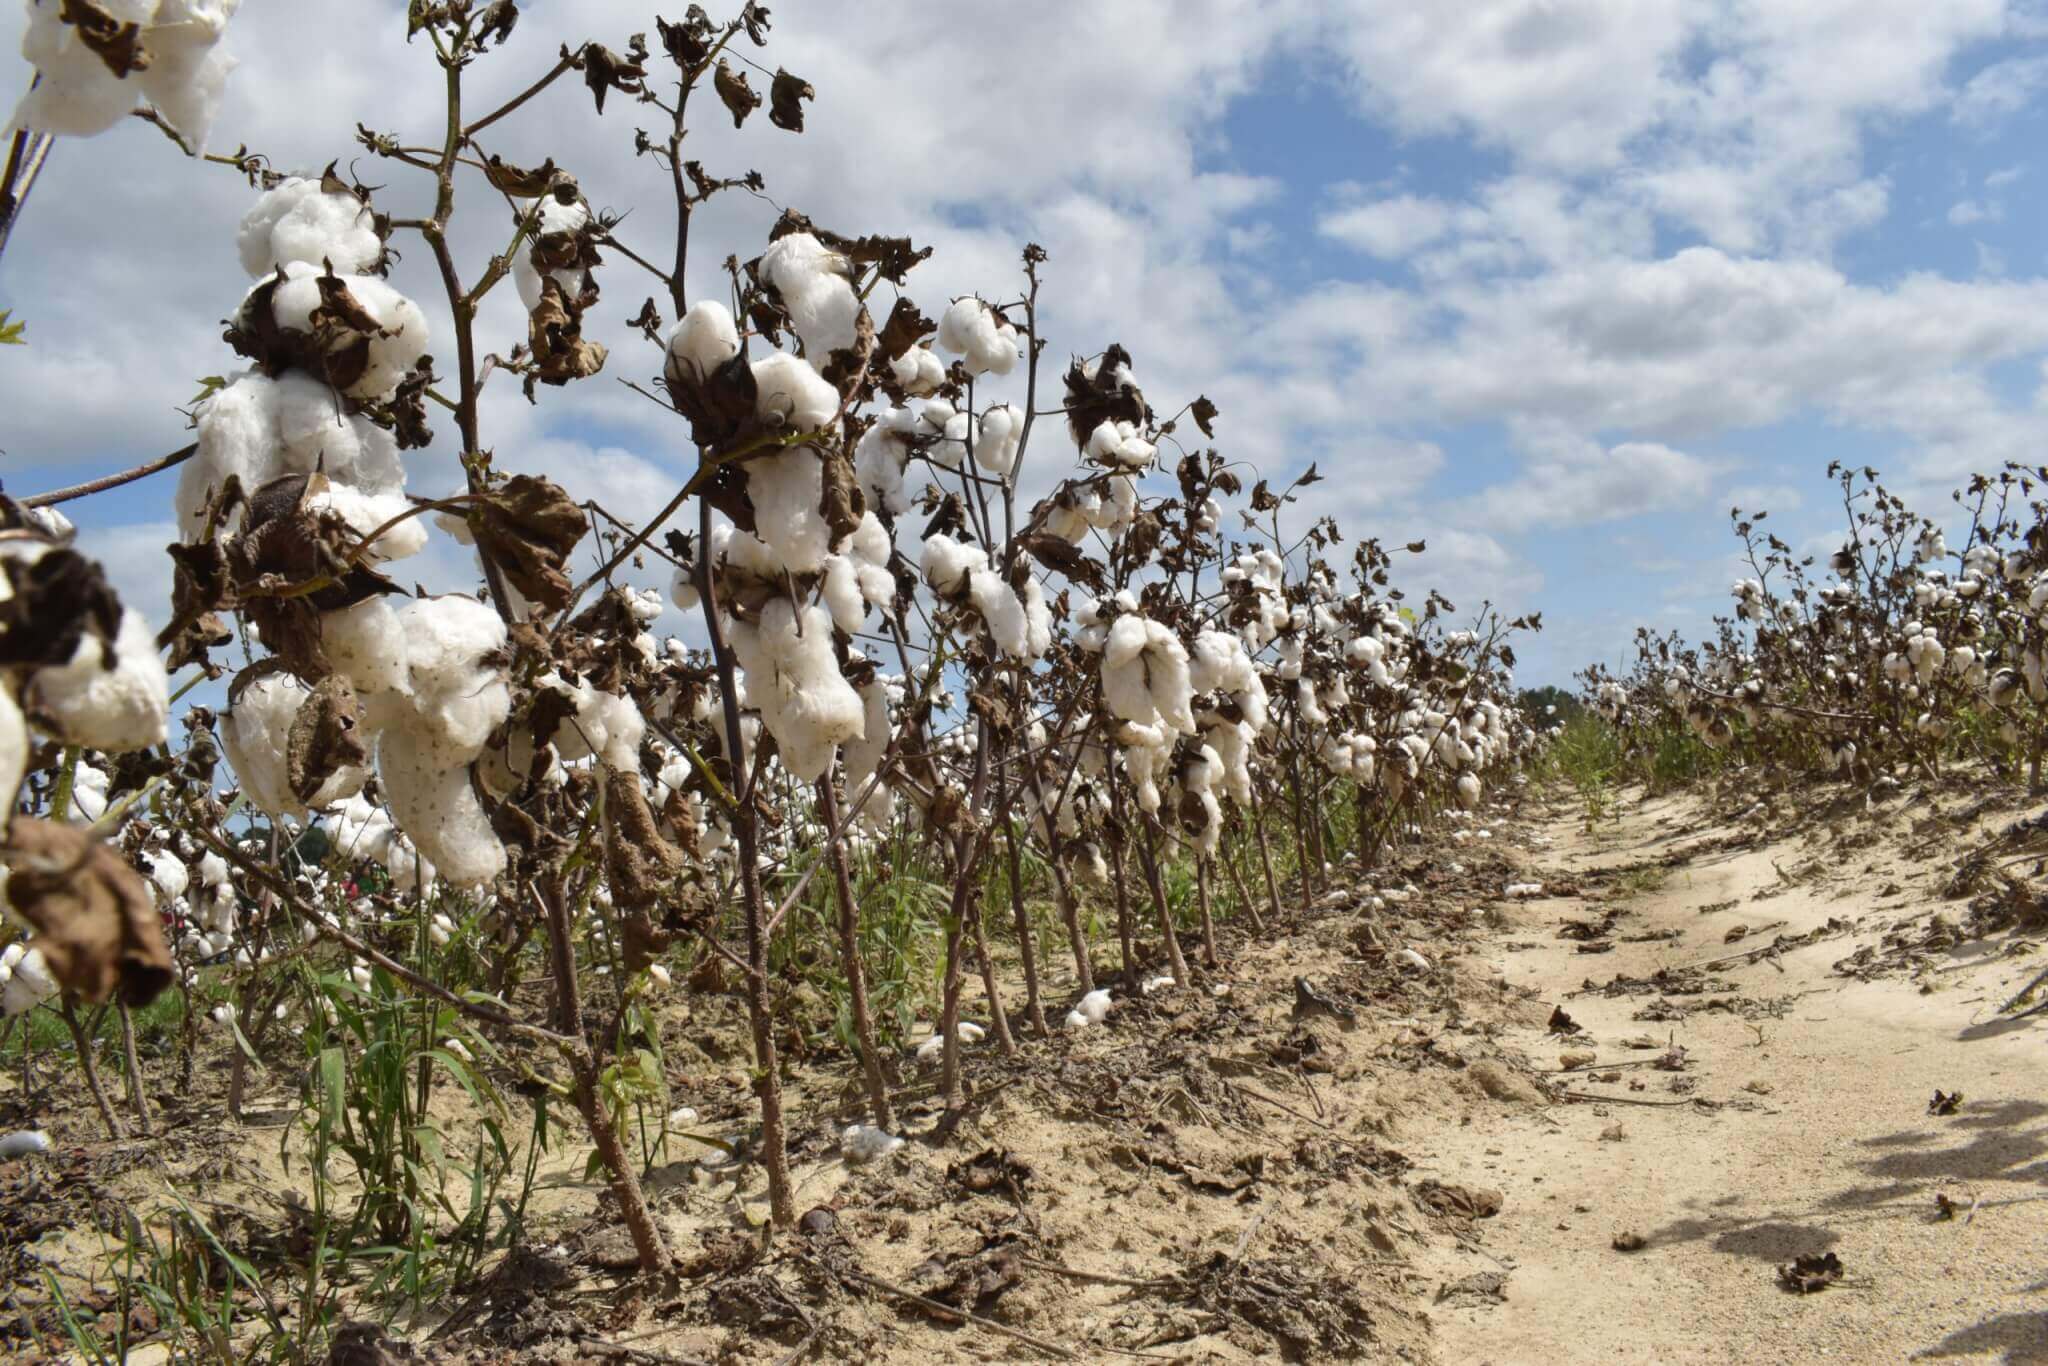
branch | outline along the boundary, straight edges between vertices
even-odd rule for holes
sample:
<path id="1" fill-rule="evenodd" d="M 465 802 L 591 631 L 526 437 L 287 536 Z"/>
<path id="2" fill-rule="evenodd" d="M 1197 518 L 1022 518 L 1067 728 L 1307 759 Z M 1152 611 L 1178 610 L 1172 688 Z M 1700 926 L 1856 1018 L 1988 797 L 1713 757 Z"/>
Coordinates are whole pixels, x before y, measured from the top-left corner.
<path id="1" fill-rule="evenodd" d="M 31 496 L 21 500 L 23 507 L 44 507 L 62 503 L 127 484 L 182 463 L 197 454 L 198 446 L 194 443 L 159 459 L 123 472 L 73 486 Z"/>

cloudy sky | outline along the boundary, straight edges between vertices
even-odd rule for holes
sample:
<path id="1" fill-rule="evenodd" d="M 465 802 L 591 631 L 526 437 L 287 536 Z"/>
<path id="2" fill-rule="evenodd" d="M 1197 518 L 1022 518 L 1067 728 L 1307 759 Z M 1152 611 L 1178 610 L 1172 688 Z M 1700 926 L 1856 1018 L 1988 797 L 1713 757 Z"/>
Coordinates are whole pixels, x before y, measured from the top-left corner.
<path id="1" fill-rule="evenodd" d="M 1525 652 L 1524 682 L 1562 681 L 1591 658 L 1618 659 L 1638 621 L 1698 630 L 1726 598 L 1729 507 L 1768 507 L 1789 540 L 1820 543 L 1838 520 L 1822 470 L 1831 458 L 1876 465 L 1934 505 L 1963 475 L 2048 451 L 2048 262 L 2036 224 L 2048 180 L 2034 153 L 2048 130 L 2048 6 L 2002 0 L 1468 0 L 1454 4 L 1120 0 L 1112 4 L 885 6 L 779 0 L 765 63 L 798 72 L 818 89 L 802 137 L 755 119 L 737 135 L 708 99 L 691 145 L 714 174 L 761 170 L 767 196 L 718 200 L 693 245 L 692 294 L 713 289 L 725 254 L 755 255 L 782 204 L 844 232 L 906 232 L 938 249 L 909 285 L 929 314 L 958 292 L 1013 295 L 1023 241 L 1051 252 L 1043 297 L 1053 360 L 1123 342 L 1157 408 L 1206 392 L 1222 407 L 1218 444 L 1278 483 L 1317 461 L 1315 504 L 1349 535 L 1429 542 L 1403 582 L 1439 585 L 1462 607 L 1542 608 L 1549 630 Z M 0 268 L 0 304 L 28 321 L 30 347 L 0 356 L 0 477 L 17 494 L 122 468 L 179 446 L 198 379 L 235 368 L 219 328 L 243 292 L 233 228 L 253 196 L 230 169 L 184 161 L 154 129 L 135 121 L 99 139 L 60 145 Z M 250 146 L 285 171 L 344 161 L 399 215 L 423 206 L 418 175 L 361 153 L 355 125 L 437 143 L 444 98 L 429 50 L 405 45 L 402 0 L 245 0 L 229 38 L 240 59 L 212 147 Z M 624 513 L 660 505 L 690 464 L 683 423 L 615 381 L 650 377 L 660 358 L 621 326 L 656 282 L 617 261 L 605 270 L 608 376 L 526 404 L 508 384 L 487 392 L 486 441 L 505 467 L 540 470 Z M 526 165 L 552 154 L 600 207 L 631 211 L 620 236 L 645 254 L 664 255 L 674 222 L 660 168 L 630 152 L 648 111 L 614 95 L 601 119 L 580 87 L 564 81 L 484 137 L 485 150 Z M 489 109 L 546 70 L 562 42 L 623 43 L 663 8 L 646 0 L 526 0 L 514 39 L 471 71 L 471 109 Z M 146 604 L 162 598 L 168 476 L 80 506 L 86 538 Z M 469 275 L 509 238 L 509 217 L 477 183 L 455 219 Z M 460 482 L 447 436 L 411 461 L 413 490 L 441 493 Z M 509 287 L 486 301 L 483 344 L 504 351 L 523 332 Z M 434 310 L 425 248 L 404 241 L 394 281 Z M 412 578 L 465 577 L 455 554 L 428 554 Z M 23 18 L 9 5 L 0 39 L 12 51 Z"/>

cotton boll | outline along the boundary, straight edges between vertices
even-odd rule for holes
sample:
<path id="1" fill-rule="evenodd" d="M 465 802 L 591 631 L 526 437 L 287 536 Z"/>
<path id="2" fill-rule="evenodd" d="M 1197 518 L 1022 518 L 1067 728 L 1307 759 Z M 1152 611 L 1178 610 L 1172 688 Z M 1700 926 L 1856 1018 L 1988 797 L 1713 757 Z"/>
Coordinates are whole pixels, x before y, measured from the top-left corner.
<path id="1" fill-rule="evenodd" d="M 1114 1006 L 1109 989 L 1103 988 L 1086 993 L 1076 1005 L 1075 1010 L 1087 1018 L 1090 1023 L 1099 1024 L 1105 1019 Z"/>
<path id="2" fill-rule="evenodd" d="M 995 572 L 977 568 L 968 575 L 968 598 L 982 618 L 999 649 L 1012 658 L 1031 659 L 1029 627 L 1024 606 L 1017 592 Z"/>
<path id="3" fill-rule="evenodd" d="M 27 771 L 30 743 L 25 718 L 10 689 L 0 685 L 0 840 L 5 837 L 22 781 Z"/>
<path id="4" fill-rule="evenodd" d="M 913 346 L 890 362 L 892 376 L 897 384 L 910 396 L 925 396 L 937 391 L 945 383 L 945 367 L 933 351 L 924 346 Z"/>
<path id="5" fill-rule="evenodd" d="M 779 747 L 784 765 L 798 781 L 813 782 L 829 768 L 836 744 L 861 737 L 865 712 L 860 696 L 840 672 L 832 649 L 830 614 L 814 604 L 797 613 L 784 598 L 767 602 L 757 627 L 734 621 L 731 638 L 734 650 L 747 674 L 749 696 Z"/>
<path id="6" fill-rule="evenodd" d="M 751 365 L 757 391 L 756 416 L 787 431 L 804 432 L 828 429 L 835 424 L 840 405 L 839 393 L 804 359 L 784 352 L 773 352 Z"/>
<path id="7" fill-rule="evenodd" d="M 665 372 L 671 384 L 699 384 L 738 354 L 740 347 L 738 331 L 730 309 L 716 300 L 704 300 L 692 306 L 672 328 L 666 342 L 668 357 Z"/>
<path id="8" fill-rule="evenodd" d="M 982 415 L 974 449 L 975 462 L 995 477 L 1007 478 L 1014 470 L 1018 459 L 1024 422 L 1022 414 L 1009 404 L 998 404 L 990 408 Z"/>
<path id="9" fill-rule="evenodd" d="M 426 733 L 443 767 L 475 759 L 487 737 L 509 714 L 510 694 L 500 667 L 493 662 L 506 647 L 506 627 L 495 611 L 474 599 L 458 595 L 413 599 L 397 611 L 406 634 L 408 670 L 419 716 L 430 724 Z"/>
<path id="10" fill-rule="evenodd" d="M 28 947 L 11 965 L 11 971 L 0 994 L 0 1014 L 10 1017 L 22 1015 L 56 996 L 59 988 L 39 949 Z M 21 946 L 17 943 L 9 948 L 10 954 Z"/>
<path id="11" fill-rule="evenodd" d="M 961 356 L 970 374 L 978 376 L 985 373 L 1007 375 L 1015 366 L 1018 356 L 1018 333 L 1008 323 L 1000 321 L 990 306 L 969 295 L 953 303 L 941 318 L 937 340 L 941 348 Z"/>
<path id="12" fill-rule="evenodd" d="M 146 872 L 146 879 L 151 885 L 159 907 L 167 907 L 186 894 L 190 884 L 190 869 L 170 851 L 146 851 L 142 857 Z"/>
<path id="13" fill-rule="evenodd" d="M 755 508 L 756 536 L 770 549 L 778 566 L 796 575 L 807 575 L 820 570 L 831 547 L 831 531 L 820 508 L 823 497 L 823 468 L 821 454 L 812 446 L 798 446 L 746 463 L 748 497 Z"/>
<path id="14" fill-rule="evenodd" d="M 104 644 L 90 632 L 83 635 L 69 663 L 45 667 L 30 675 L 22 693 L 23 710 L 40 727 L 64 742 L 103 751 L 123 752 L 161 743 L 165 738 L 169 704 L 167 677 L 150 629 L 137 612 L 123 608 L 113 641 Z"/>
<path id="15" fill-rule="evenodd" d="M 414 714 L 386 729 L 380 737 L 378 760 L 383 789 L 402 830 L 441 876 L 457 887 L 469 888 L 487 885 L 504 871 L 507 856 L 473 787 L 468 762 L 446 765 L 435 762 L 444 752 L 444 737 L 432 723 Z"/>
<path id="16" fill-rule="evenodd" d="M 871 1125 L 853 1124 L 841 1132 L 840 1144 L 841 1158 L 851 1166 L 880 1159 L 893 1154 L 905 1146 L 905 1140 Z"/>
<path id="17" fill-rule="evenodd" d="M 1479 806 L 1482 794 L 1482 783 L 1478 776 L 1472 773 L 1465 773 L 1460 776 L 1456 783 L 1457 800 L 1461 808 L 1469 811 L 1474 810 Z"/>
<path id="18" fill-rule="evenodd" d="M 342 283 L 379 330 L 367 338 L 367 362 L 360 376 L 344 391 L 352 397 L 375 400 L 388 398 L 425 352 L 430 338 L 426 318 L 416 304 L 380 278 L 359 275 L 340 278 Z M 321 269 L 305 263 L 292 263 L 282 268 L 285 279 L 272 288 L 261 282 L 256 289 L 270 288 L 271 309 L 277 326 L 310 334 L 315 330 L 311 316 L 324 306 L 320 289 Z M 247 310 L 255 305 L 254 289 L 237 315 L 248 328 Z"/>
<path id="19" fill-rule="evenodd" d="M 760 259 L 760 273 L 773 285 L 808 356 L 822 362 L 834 351 L 855 346 L 861 304 L 846 276 L 850 266 L 845 257 L 824 247 L 811 233 L 791 233 L 776 240 Z"/>
<path id="20" fill-rule="evenodd" d="M 370 272 L 384 253 L 383 243 L 376 233 L 371 208 L 349 192 L 324 193 L 320 179 L 293 177 L 261 195 L 240 223 L 237 245 L 242 267 L 253 279 L 269 275 L 279 266 L 296 261 L 314 265 L 329 262 L 338 273 L 354 275 Z"/>
<path id="21" fill-rule="evenodd" d="M 22 55 L 35 66 L 41 78 L 18 102 L 10 126 L 67 137 L 89 137 L 108 130 L 129 114 L 139 102 L 139 87 L 114 77 L 99 56 L 78 41 L 71 26 L 60 21 L 57 0 L 45 0 L 30 7 L 30 23 L 23 36 Z"/>
<path id="22" fill-rule="evenodd" d="M 204 150 L 221 103 L 227 79 L 238 63 L 234 57 L 217 46 L 228 21 L 239 5 L 239 0 L 164 0 L 144 41 L 152 63 L 136 77 L 142 92 L 170 125 L 178 130 L 195 154 Z"/>
<path id="23" fill-rule="evenodd" d="M 987 572 L 987 556 L 980 548 L 954 539 L 940 532 L 926 539 L 920 567 L 926 583 L 942 595 L 955 596 L 968 586 L 969 576 L 976 571 Z"/>
<path id="24" fill-rule="evenodd" d="M 871 503 L 885 511 L 892 518 L 900 516 L 910 508 L 912 499 L 904 484 L 904 474 L 910 458 L 910 447 L 902 435 L 879 421 L 864 432 L 855 449 L 855 473 Z"/>
<path id="25" fill-rule="evenodd" d="M 230 694 L 230 706 L 221 727 L 223 748 L 244 792 L 253 803 L 273 817 L 305 817 L 309 808 L 319 809 L 359 793 L 367 775 L 360 766 L 340 768 L 308 802 L 302 802 L 292 793 L 288 773 L 287 752 L 292 724 L 311 691 L 293 675 L 279 671 L 257 677 Z"/>
<path id="26" fill-rule="evenodd" d="M 320 620 L 322 646 L 330 661 L 349 681 L 359 695 L 366 696 L 386 691 L 410 693 L 405 630 L 387 599 L 377 595 L 352 606 L 324 613 Z"/>
<path id="27" fill-rule="evenodd" d="M 531 313 L 540 303 L 544 294 L 544 280 L 552 278 L 567 300 L 578 300 L 592 288 L 589 271 L 575 265 L 545 271 L 533 259 L 534 249 L 540 238 L 581 233 L 591 223 L 591 213 L 587 205 L 579 201 L 565 203 L 550 194 L 537 201 L 538 215 L 513 257 L 512 272 L 516 288 L 526 312 Z M 536 210 L 536 201 L 515 201 L 522 222 Z"/>
<path id="28" fill-rule="evenodd" d="M 686 612 L 696 611 L 701 601 L 695 572 L 692 568 L 678 567 L 671 578 L 670 598 L 676 607 Z"/>

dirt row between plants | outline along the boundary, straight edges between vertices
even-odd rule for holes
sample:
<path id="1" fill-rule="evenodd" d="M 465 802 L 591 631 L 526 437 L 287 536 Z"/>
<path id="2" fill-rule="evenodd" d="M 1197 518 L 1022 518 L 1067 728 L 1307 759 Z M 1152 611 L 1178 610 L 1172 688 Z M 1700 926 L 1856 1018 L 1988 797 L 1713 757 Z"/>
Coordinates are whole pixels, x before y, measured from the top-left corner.
<path id="1" fill-rule="evenodd" d="M 2026 809 L 1991 809 L 1967 792 L 1906 792 L 1826 806 L 1763 805 L 1723 822 L 1699 799 L 1629 802 L 1592 836 L 1563 801 L 1473 817 L 1457 839 L 1403 851 L 1252 941 L 1237 938 L 1191 988 L 1120 1000 L 1103 1026 L 1027 1043 L 1013 1060 L 980 1043 L 970 1053 L 971 1110 L 946 1142 L 927 1136 L 941 1116 L 919 1063 L 903 1060 L 906 1146 L 881 1160 L 848 1166 L 838 1148 L 859 1096 L 842 1066 L 802 1068 L 791 1089 L 801 1229 L 765 1237 L 758 1171 L 678 1140 L 648 1182 L 683 1267 L 666 1286 L 633 1277 L 630 1247 L 570 1148 L 548 1154 L 529 1244 L 385 1339 L 393 1360 L 504 1362 L 881 1360 L 1453 1361 L 2048 1360 L 2048 1018 L 1999 1019 L 1997 1009 L 2048 964 L 2038 902 L 1999 873 L 2042 835 L 1995 836 Z M 1 1231 L 19 1313 L 32 1320 L 38 1258 L 88 1285 L 108 1210 L 97 1192 L 135 1197 L 204 1179 L 208 1196 L 254 1212 L 236 1238 L 254 1260 L 290 1242 L 277 1130 L 253 1132 L 228 1155 L 196 1119 L 123 1168 L 85 1110 L 60 1117 L 53 1157 L 0 1165 L 0 1179 L 69 1194 L 71 1214 Z M 700 1109 L 700 1128 L 746 1147 L 748 1110 L 738 1006 L 715 994 L 689 997 L 665 1031 L 677 1097 Z M 1503 889 L 1535 881 L 1543 895 L 1509 900 Z M 1985 840 L 1994 857 L 1957 860 Z"/>

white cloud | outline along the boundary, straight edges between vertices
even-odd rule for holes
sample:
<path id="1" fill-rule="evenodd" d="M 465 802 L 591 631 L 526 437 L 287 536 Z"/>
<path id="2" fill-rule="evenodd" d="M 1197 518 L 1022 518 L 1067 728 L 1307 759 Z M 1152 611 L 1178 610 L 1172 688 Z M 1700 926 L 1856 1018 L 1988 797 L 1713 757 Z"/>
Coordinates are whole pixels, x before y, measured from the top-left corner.
<path id="1" fill-rule="evenodd" d="M 1975 73 L 1963 86 L 1954 103 L 1952 116 L 1956 122 L 1981 128 L 2003 121 L 2026 107 L 2048 84 L 2048 57 L 2020 57 L 1995 61 Z"/>
<path id="2" fill-rule="evenodd" d="M 1470 503 L 1479 524 L 1515 532 L 1541 526 L 1579 526 L 1614 520 L 1684 505 L 1704 495 L 1714 472 L 1707 462 L 1678 450 L 1653 442 L 1625 442 L 1603 450 L 1594 443 L 1544 442 L 1546 449 L 1516 480 L 1482 489 Z"/>
<path id="3" fill-rule="evenodd" d="M 1408 195 L 1364 203 L 1323 214 L 1317 221 L 1317 230 L 1323 235 L 1383 259 L 1401 259 L 1441 237 L 1451 225 L 1451 209 L 1440 201 Z"/>

